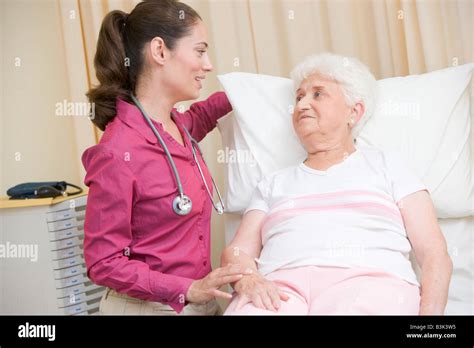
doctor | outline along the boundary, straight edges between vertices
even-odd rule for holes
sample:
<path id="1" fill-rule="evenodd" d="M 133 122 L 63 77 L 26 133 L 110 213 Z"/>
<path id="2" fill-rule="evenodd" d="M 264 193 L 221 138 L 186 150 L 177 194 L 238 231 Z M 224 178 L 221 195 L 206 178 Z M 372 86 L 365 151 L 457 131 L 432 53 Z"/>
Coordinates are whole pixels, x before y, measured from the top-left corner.
<path id="1" fill-rule="evenodd" d="M 196 143 L 215 127 L 218 119 L 232 110 L 224 92 L 215 93 L 205 101 L 193 104 L 188 112 L 180 114 L 173 107 L 177 102 L 197 98 L 206 74 L 213 69 L 207 51 L 208 46 L 206 30 L 198 14 L 189 6 L 173 0 L 148 0 L 138 4 L 130 14 L 114 10 L 104 18 L 99 35 L 94 63 L 99 84 L 86 94 L 95 107 L 94 124 L 104 132 L 99 144 L 85 151 L 81 159 L 87 172 L 85 183 L 89 188 L 85 225 L 84 255 L 89 277 L 94 283 L 108 287 L 100 303 L 101 314 L 197 314 L 212 315 L 221 313 L 215 297 L 231 298 L 231 295 L 219 290 L 221 286 L 234 282 L 244 275 L 237 264 L 211 270 L 210 249 L 210 222 L 212 209 L 222 210 L 222 202 L 212 203 L 213 181 Z"/>

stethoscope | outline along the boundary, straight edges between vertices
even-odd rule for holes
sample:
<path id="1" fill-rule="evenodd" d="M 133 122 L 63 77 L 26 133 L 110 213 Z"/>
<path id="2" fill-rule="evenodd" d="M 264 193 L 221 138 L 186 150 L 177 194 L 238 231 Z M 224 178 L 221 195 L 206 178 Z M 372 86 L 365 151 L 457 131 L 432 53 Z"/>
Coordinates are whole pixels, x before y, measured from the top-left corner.
<path id="1" fill-rule="evenodd" d="M 186 215 L 190 213 L 192 209 L 192 201 L 184 192 L 178 171 L 176 167 L 173 159 L 168 149 L 161 136 L 151 121 L 141 104 L 132 93 L 131 97 L 136 106 L 137 106 L 160 143 L 167 157 L 168 161 L 171 166 L 177 185 L 179 194 L 174 198 L 172 205 L 174 212 L 179 215 Z M 206 189 L 214 208 L 218 214 L 222 214 L 225 208 L 218 188 L 211 175 L 212 184 L 217 193 L 219 201 L 216 205 L 213 200 L 212 195 L 205 179 L 196 154 L 195 147 L 196 146 L 205 164 L 207 165 L 205 161 L 201 150 L 198 143 L 190 134 L 186 127 L 182 126 L 191 142 L 191 148 L 194 160 L 197 166 Z"/>

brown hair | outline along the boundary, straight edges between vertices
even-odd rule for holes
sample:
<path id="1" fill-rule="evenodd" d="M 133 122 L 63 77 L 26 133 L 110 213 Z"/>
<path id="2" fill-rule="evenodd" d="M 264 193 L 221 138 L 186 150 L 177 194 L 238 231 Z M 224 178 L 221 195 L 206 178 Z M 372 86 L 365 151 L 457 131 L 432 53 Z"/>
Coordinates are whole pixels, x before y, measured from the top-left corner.
<path id="1" fill-rule="evenodd" d="M 173 0 L 145 0 L 137 5 L 130 14 L 117 10 L 109 12 L 103 20 L 99 34 L 94 64 L 99 85 L 89 90 L 86 94 L 89 100 L 94 105 L 95 115 L 90 119 L 98 128 L 104 131 L 106 126 L 116 115 L 116 99 L 120 98 L 130 102 L 130 92 L 134 91 L 138 76 L 143 71 L 144 56 L 143 47 L 155 37 L 161 37 L 168 49 L 172 50 L 179 39 L 189 34 L 193 25 L 201 18 L 195 10 L 183 3 Z"/>

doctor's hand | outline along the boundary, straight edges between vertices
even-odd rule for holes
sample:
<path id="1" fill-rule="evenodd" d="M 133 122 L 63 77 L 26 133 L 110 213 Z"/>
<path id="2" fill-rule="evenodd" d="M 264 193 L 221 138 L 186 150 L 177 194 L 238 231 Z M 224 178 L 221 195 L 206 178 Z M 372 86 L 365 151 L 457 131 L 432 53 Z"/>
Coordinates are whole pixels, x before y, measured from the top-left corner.
<path id="1" fill-rule="evenodd" d="M 217 297 L 228 299 L 232 298 L 231 294 L 219 290 L 223 285 L 230 284 L 242 279 L 243 275 L 250 272 L 244 270 L 242 266 L 229 264 L 227 266 L 215 269 L 202 279 L 194 281 L 189 288 L 186 297 L 186 301 L 193 303 L 205 303 L 210 301 Z"/>
<path id="2" fill-rule="evenodd" d="M 281 301 L 286 301 L 290 298 L 282 291 L 278 287 L 274 282 L 266 279 L 260 273 L 252 273 L 254 274 L 244 276 L 242 279 L 235 283 L 234 289 L 239 296 L 237 306 L 237 310 L 241 308 L 246 304 L 252 302 L 257 307 L 263 309 L 274 311 L 276 312 L 280 307 Z"/>

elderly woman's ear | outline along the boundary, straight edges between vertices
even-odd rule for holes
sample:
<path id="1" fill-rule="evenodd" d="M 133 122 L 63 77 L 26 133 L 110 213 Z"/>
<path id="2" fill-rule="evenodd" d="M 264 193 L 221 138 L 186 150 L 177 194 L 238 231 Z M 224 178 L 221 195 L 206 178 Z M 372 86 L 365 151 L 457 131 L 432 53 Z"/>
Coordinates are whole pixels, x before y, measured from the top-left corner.
<path id="1" fill-rule="evenodd" d="M 351 112 L 349 116 L 348 124 L 350 128 L 351 128 L 355 127 L 365 112 L 365 107 L 363 103 L 362 102 L 358 102 L 351 107 Z"/>

